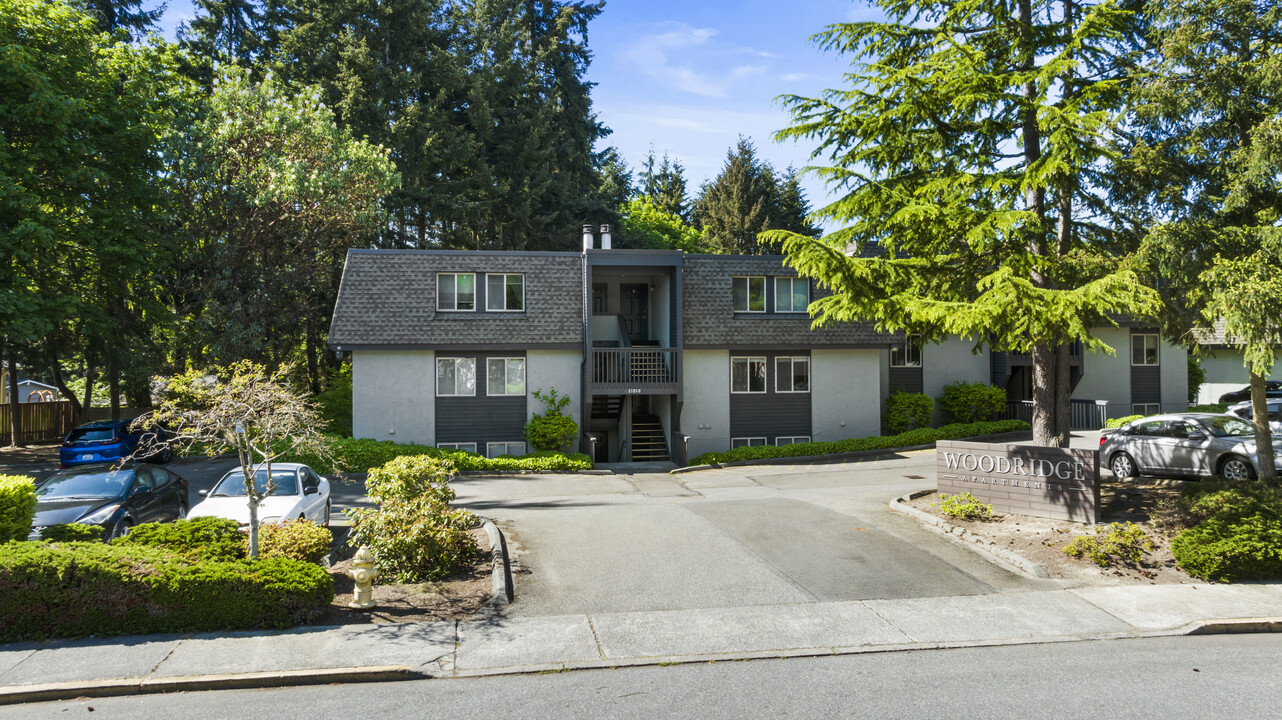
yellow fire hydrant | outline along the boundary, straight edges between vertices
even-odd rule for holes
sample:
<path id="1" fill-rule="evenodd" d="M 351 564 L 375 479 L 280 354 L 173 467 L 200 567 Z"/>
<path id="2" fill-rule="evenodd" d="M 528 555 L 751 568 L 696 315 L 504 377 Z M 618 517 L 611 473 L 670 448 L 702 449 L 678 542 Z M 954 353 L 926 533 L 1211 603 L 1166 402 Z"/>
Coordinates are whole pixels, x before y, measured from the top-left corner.
<path id="1" fill-rule="evenodd" d="M 355 582 L 354 598 L 349 607 L 360 609 L 368 609 L 376 606 L 372 596 L 374 580 L 378 577 L 378 573 L 374 566 L 370 552 L 366 546 L 361 546 L 353 558 L 352 568 L 347 573 Z"/>

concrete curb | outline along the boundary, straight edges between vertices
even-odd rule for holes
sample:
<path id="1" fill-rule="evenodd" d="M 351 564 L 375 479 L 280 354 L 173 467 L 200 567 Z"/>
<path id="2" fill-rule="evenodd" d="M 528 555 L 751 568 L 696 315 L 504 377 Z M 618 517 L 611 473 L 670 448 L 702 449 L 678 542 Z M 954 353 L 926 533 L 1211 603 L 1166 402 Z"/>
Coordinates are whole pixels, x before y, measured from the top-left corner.
<path id="1" fill-rule="evenodd" d="M 408 666 L 371 666 L 365 667 L 258 672 L 204 676 L 78 681 L 0 688 L 0 705 L 65 700 L 86 697 L 106 697 L 188 691 L 265 688 L 340 683 L 384 682 L 422 679 L 431 677 Z"/>
<path id="2" fill-rule="evenodd" d="M 897 453 L 933 449 L 937 446 L 934 442 L 919 445 L 820 455 L 810 455 L 733 461 L 683 467 L 670 470 L 669 475 L 702 470 L 753 465 L 769 465 L 811 463 L 837 463 L 847 460 L 873 456 L 893 455 Z M 1014 431 L 999 434 L 961 438 L 965 441 L 976 442 L 1009 439 L 1017 439 L 1010 436 L 1019 436 L 1028 435 L 1028 431 Z"/>
<path id="3" fill-rule="evenodd" d="M 1199 621 L 1183 634 L 1192 635 L 1232 634 L 1241 633 L 1273 633 L 1282 632 L 1282 617 L 1270 617 L 1266 618 L 1243 618 Z"/>
<path id="4" fill-rule="evenodd" d="M 507 548 L 504 536 L 496 524 L 488 518 L 481 518 L 485 530 L 490 539 L 492 559 L 492 598 L 490 602 L 490 607 L 499 608 L 508 605 L 514 600 L 514 586 Z"/>
<path id="5" fill-rule="evenodd" d="M 989 560 L 1026 576 L 1037 579 L 1050 579 L 1049 574 L 1041 566 L 1014 552 L 1001 547 L 971 532 L 908 505 L 909 501 L 938 491 L 932 488 L 909 493 L 891 500 L 888 507 L 893 511 L 907 515 L 927 525 L 931 529 L 959 540 L 968 548 Z"/>

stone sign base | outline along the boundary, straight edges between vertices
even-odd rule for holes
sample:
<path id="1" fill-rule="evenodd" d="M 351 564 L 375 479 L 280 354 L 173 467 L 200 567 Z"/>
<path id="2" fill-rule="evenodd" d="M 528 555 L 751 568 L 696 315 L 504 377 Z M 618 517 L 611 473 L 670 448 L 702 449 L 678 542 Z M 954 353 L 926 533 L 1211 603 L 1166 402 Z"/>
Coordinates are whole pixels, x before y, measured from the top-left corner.
<path id="1" fill-rule="evenodd" d="M 942 494 L 969 493 L 984 503 L 993 505 L 994 511 L 1096 524 L 1100 519 L 1100 499 L 1098 451 L 1035 446 L 1018 446 L 941 440 L 937 445 L 937 489 Z"/>

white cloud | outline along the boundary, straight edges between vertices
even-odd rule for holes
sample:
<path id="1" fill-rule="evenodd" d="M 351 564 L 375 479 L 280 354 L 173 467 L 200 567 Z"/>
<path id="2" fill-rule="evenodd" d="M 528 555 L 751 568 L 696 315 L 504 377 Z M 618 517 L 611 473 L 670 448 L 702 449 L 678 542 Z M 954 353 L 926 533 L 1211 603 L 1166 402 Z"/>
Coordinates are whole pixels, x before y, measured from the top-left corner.
<path id="1" fill-rule="evenodd" d="M 744 47 L 729 47 L 714 41 L 719 31 L 713 28 L 698 28 L 682 23 L 666 23 L 660 32 L 640 37 L 627 52 L 627 56 L 641 71 L 666 83 L 676 90 L 710 98 L 726 98 L 733 84 L 746 78 L 766 73 L 768 69 L 763 65 L 742 65 L 726 69 L 721 65 L 724 56 L 748 54 L 763 58 L 779 58 L 776 54 Z"/>
<path id="2" fill-rule="evenodd" d="M 787 73 L 779 76 L 781 80 L 791 83 L 799 82 L 807 79 L 811 76 L 807 73 Z"/>

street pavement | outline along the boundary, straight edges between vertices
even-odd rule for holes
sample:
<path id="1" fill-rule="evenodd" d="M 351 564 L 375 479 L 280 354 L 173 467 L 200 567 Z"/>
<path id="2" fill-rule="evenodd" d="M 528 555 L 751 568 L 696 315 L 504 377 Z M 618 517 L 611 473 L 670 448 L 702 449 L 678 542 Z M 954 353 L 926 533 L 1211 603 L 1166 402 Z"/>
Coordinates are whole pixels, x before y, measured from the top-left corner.
<path id="1" fill-rule="evenodd" d="M 0 703 L 41 688 L 82 694 L 161 691 L 202 686 L 190 677 L 221 675 L 263 685 L 302 682 L 272 674 L 378 668 L 434 678 L 752 658 L 857 654 L 895 650 L 1131 638 L 1205 631 L 1282 630 L 1282 585 L 1087 586 L 1029 578 L 988 561 L 967 547 L 887 508 L 890 498 L 934 485 L 934 451 L 916 451 L 853 462 L 733 467 L 681 474 L 466 476 L 456 480 L 457 504 L 496 521 L 506 534 L 515 572 L 516 602 L 465 622 L 294 628 L 290 630 L 74 640 L 0 645 Z M 209 461 L 174 468 L 191 473 L 193 489 L 222 473 Z M 365 502 L 360 484 L 336 485 L 337 508 Z"/>

